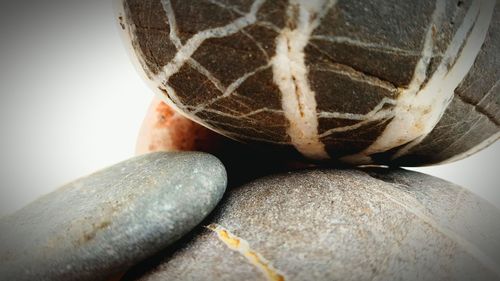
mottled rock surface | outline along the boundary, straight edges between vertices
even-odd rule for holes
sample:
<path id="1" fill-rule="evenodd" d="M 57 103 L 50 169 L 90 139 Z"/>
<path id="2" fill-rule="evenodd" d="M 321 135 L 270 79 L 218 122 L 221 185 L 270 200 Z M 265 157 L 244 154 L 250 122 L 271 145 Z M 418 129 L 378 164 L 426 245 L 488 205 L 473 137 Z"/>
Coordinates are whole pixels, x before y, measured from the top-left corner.
<path id="1" fill-rule="evenodd" d="M 196 151 L 213 152 L 219 150 L 223 142 L 224 137 L 196 123 L 177 112 L 159 98 L 155 97 L 152 102 L 142 125 L 137 141 L 136 152 L 138 155 L 158 151 Z"/>
<path id="2" fill-rule="evenodd" d="M 0 280 L 103 280 L 120 272 L 177 240 L 204 219 L 212 210 L 221 198 L 226 186 L 226 174 L 223 166 L 214 156 L 201 153 L 153 153 L 126 161 L 71 183 L 41 198 L 14 214 L 0 220 Z"/>
<path id="3" fill-rule="evenodd" d="M 269 176 L 229 190 L 215 212 L 204 223 L 207 227 L 200 227 L 173 247 L 136 267 L 127 274 L 124 280 L 408 280 L 500 280 L 500 211 L 481 199 L 460 187 L 428 175 L 402 170 L 328 170 L 324 169 L 298 172 Z"/>
<path id="4" fill-rule="evenodd" d="M 421 165 L 459 159 L 480 150 L 500 137 L 500 3 L 494 0 L 428 0 L 422 1 L 402 0 L 313 0 L 256 0 L 250 1 L 208 0 L 120 0 L 120 22 L 137 60 L 160 96 L 196 121 L 222 134 L 241 141 L 285 148 L 316 160 L 338 159 L 353 164 L 381 163 L 403 165 Z"/>

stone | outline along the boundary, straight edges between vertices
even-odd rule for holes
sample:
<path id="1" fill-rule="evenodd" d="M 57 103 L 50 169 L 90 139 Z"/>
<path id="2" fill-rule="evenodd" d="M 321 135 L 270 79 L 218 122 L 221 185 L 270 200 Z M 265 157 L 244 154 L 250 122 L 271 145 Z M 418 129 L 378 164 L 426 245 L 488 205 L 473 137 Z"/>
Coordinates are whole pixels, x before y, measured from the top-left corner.
<path id="1" fill-rule="evenodd" d="M 224 137 L 192 121 L 174 110 L 157 97 L 153 99 L 140 131 L 136 148 L 136 155 L 159 151 L 196 151 L 213 152 L 219 150 L 223 142 Z"/>
<path id="2" fill-rule="evenodd" d="M 376 280 L 500 280 L 500 210 L 462 188 L 448 182 L 420 173 L 403 170 L 380 169 L 357 170 L 312 169 L 268 176 L 228 190 L 215 211 L 197 228 L 186 237 L 164 251 L 136 266 L 126 274 L 123 280 Z"/>
<path id="3" fill-rule="evenodd" d="M 225 0 L 119 0 L 119 20 L 134 60 L 160 97 L 193 120 L 223 135 L 247 143 L 285 149 L 311 160 L 341 162 L 358 165 L 375 163 L 389 165 L 417 166 L 461 159 L 489 145 L 500 137 L 500 6 L 497 0 L 376 0 L 372 1 L 354 0 L 276 0 L 231 1 Z"/>
<path id="4" fill-rule="evenodd" d="M 128 160 L 73 182 L 39 199 L 17 212 L 0 220 L 0 275 L 2 280 L 104 280 L 117 274 L 177 240 L 203 220 L 212 210 L 220 200 L 226 188 L 226 172 L 219 160 L 209 154 L 199 153 L 153 153 Z"/>
<path id="5" fill-rule="evenodd" d="M 285 151 L 273 150 L 249 146 L 235 141 L 218 134 L 194 122 L 175 111 L 167 104 L 156 97 L 152 102 L 144 120 L 138 137 L 136 151 L 136 155 L 161 151 L 169 152 L 176 151 L 203 151 L 214 155 L 225 164 L 228 175 L 229 185 L 237 185 L 268 174 L 313 166 L 311 163 L 297 161 Z"/>

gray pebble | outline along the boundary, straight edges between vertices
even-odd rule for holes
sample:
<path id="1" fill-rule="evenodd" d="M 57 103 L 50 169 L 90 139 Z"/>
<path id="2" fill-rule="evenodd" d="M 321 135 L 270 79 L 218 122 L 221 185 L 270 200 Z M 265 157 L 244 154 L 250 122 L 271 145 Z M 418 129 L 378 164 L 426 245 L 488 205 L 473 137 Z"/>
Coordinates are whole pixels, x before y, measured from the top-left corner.
<path id="1" fill-rule="evenodd" d="M 212 217 L 190 237 L 184 239 L 174 247 L 136 267 L 127 274 L 125 280 L 357 280 L 499 280 L 500 274 L 500 211 L 481 199 L 462 188 L 445 181 L 419 173 L 402 170 L 311 170 L 266 177 L 228 191 Z"/>
<path id="2" fill-rule="evenodd" d="M 200 153 L 154 153 L 134 158 L 75 181 L 39 199 L 16 213 L 0 220 L 0 280 L 102 280 L 120 272 L 177 240 L 203 220 L 213 209 L 222 197 L 226 187 L 226 172 L 221 162 L 211 155 Z"/>

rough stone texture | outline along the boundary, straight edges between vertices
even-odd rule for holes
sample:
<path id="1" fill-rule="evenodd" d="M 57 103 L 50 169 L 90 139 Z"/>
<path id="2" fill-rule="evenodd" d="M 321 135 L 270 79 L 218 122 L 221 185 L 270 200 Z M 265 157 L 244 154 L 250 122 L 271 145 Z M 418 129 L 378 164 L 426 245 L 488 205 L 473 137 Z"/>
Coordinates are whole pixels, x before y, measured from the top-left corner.
<path id="1" fill-rule="evenodd" d="M 297 161 L 297 155 L 291 155 L 290 151 L 262 146 L 249 146 L 222 136 L 196 123 L 176 112 L 169 106 L 156 97 L 153 101 L 145 118 L 137 142 L 136 153 L 140 155 L 146 153 L 161 151 L 169 152 L 176 151 L 202 151 L 214 155 L 224 163 L 228 174 L 228 182 L 231 186 L 247 182 L 255 178 L 274 173 L 309 167 L 315 165 L 308 162 Z"/>
<path id="2" fill-rule="evenodd" d="M 202 126 L 183 116 L 162 101 L 156 96 L 152 102 L 143 123 L 138 137 L 136 149 L 136 155 L 159 151 L 202 151 L 210 153 L 219 150 L 223 142 L 224 137 Z"/>
<path id="3" fill-rule="evenodd" d="M 206 217 L 220 200 L 226 187 L 226 174 L 223 166 L 214 156 L 201 153 L 153 153 L 126 161 L 71 183 L 41 198 L 14 214 L 0 220 L 0 280 L 103 280 L 124 270 L 175 241 L 190 230 Z"/>
<path id="4" fill-rule="evenodd" d="M 296 149 L 305 156 L 317 160 L 333 159 L 356 164 L 380 163 L 416 166 L 461 158 L 483 148 L 500 137 L 499 122 L 500 86 L 500 6 L 496 0 L 428 0 L 422 1 L 402 0 L 314 0 L 256 0 L 252 1 L 206 0 L 120 0 L 120 22 L 135 55 L 149 79 L 160 95 L 199 123 L 227 136 L 245 142 L 280 146 L 291 150 Z"/>
<path id="5" fill-rule="evenodd" d="M 261 265 L 267 262 L 269 280 L 500 280 L 500 211 L 488 203 L 460 187 L 439 179 L 419 173 L 402 170 L 326 170 L 312 170 L 268 176 L 239 187 L 230 189 L 212 216 L 204 221 L 204 225 L 216 224 L 247 242 L 251 250 L 234 251 L 228 246 L 245 248 L 245 242 L 226 233 L 226 240 L 218 238 L 216 232 L 201 226 L 174 246 L 137 266 L 126 275 L 124 280 L 267 280 L 264 272 L 248 260 L 249 253 L 258 253 Z"/>

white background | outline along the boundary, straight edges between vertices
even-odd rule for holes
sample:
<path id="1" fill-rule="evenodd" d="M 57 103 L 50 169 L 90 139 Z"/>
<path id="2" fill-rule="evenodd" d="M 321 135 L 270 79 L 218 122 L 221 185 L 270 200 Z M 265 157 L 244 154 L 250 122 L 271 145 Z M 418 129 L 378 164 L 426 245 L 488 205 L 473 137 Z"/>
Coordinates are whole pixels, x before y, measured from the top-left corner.
<path id="1" fill-rule="evenodd" d="M 132 156 L 139 127 L 153 94 L 131 64 L 121 40 L 111 1 L 48 0 L 44 1 L 12 1 L 0 4 L 0 210 L 0 216 L 13 212 L 42 194 L 46 193 L 69 181 Z M 500 159 L 500 142 L 465 160 L 446 165 L 417 169 L 448 180 L 468 188 L 500 208 Z"/>

